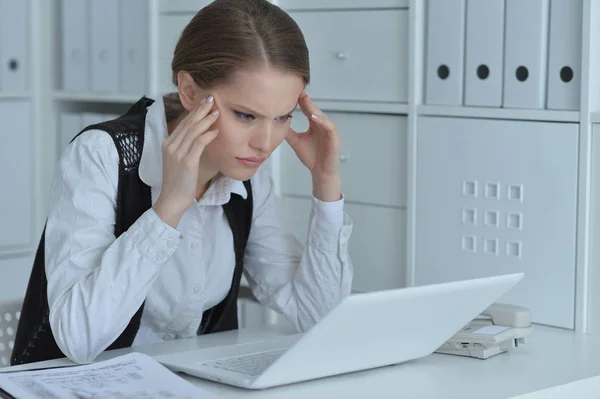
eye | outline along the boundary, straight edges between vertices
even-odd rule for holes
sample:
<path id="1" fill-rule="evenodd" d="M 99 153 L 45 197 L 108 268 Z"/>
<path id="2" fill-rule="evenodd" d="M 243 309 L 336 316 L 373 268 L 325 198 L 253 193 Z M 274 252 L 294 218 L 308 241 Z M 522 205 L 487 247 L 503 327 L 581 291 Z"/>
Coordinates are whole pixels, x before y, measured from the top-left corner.
<path id="1" fill-rule="evenodd" d="M 276 118 L 277 121 L 281 122 L 285 122 L 287 120 L 292 118 L 294 116 L 290 114 L 287 115 L 281 116 Z"/>
<path id="2" fill-rule="evenodd" d="M 234 111 L 234 112 L 236 115 L 238 117 L 243 120 L 248 121 L 254 120 L 256 118 L 251 114 L 249 114 L 238 111 Z"/>

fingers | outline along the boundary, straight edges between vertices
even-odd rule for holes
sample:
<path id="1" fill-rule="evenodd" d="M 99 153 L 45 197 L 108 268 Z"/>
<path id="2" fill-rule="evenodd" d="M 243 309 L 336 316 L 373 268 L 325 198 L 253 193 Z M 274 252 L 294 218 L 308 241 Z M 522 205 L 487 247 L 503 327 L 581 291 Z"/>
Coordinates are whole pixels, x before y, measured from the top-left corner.
<path id="1" fill-rule="evenodd" d="M 327 118 L 325 114 L 314 104 L 307 94 L 303 91 L 300 96 L 299 101 L 299 105 L 303 112 L 308 118 L 311 125 L 319 127 L 327 133 L 331 134 L 336 132 L 336 128 L 334 123 Z"/>
<path id="2" fill-rule="evenodd" d="M 315 105 L 305 92 L 302 92 L 299 102 L 300 107 L 305 115 L 308 117 L 310 123 L 319 127 L 329 133 L 332 133 L 336 131 L 335 124 L 327 118 L 325 114 Z"/>
<path id="3" fill-rule="evenodd" d="M 303 91 L 299 99 L 299 105 L 304 114 L 311 120 L 313 119 L 313 116 L 315 116 L 319 119 L 327 119 L 325 115 L 312 101 L 307 94 Z"/>
<path id="4" fill-rule="evenodd" d="M 195 140 L 204 133 L 215 123 L 219 116 L 219 111 L 214 106 L 214 100 L 212 96 L 208 97 L 200 101 L 197 107 L 192 110 L 179 124 L 171 135 L 167 138 L 163 144 L 163 150 L 168 154 L 181 160 L 186 156 Z"/>
<path id="5" fill-rule="evenodd" d="M 314 110 L 312 109 L 311 105 L 313 105 L 309 98 L 307 94 L 303 91 L 299 99 L 299 103 L 298 103 L 303 113 L 310 119 L 312 115 Z"/>
<path id="6" fill-rule="evenodd" d="M 206 133 L 206 132 L 216 121 L 219 117 L 219 110 L 214 110 L 204 118 L 199 120 L 192 124 L 187 127 L 187 132 L 183 138 L 179 147 L 180 151 L 185 154 L 189 151 L 192 145 L 198 137 Z"/>
<path id="7" fill-rule="evenodd" d="M 201 100 L 195 108 L 191 110 L 167 139 L 170 142 L 179 147 L 179 145 L 188 131 L 190 126 L 206 117 L 211 111 L 214 105 L 214 97 L 211 95 Z"/>
<path id="8" fill-rule="evenodd" d="M 218 129 L 214 129 L 206 132 L 203 134 L 196 137 L 192 144 L 190 149 L 187 154 L 184 160 L 184 163 L 192 172 L 197 166 L 200 158 L 206 146 L 216 138 L 218 134 Z"/>
<path id="9" fill-rule="evenodd" d="M 299 139 L 298 134 L 297 132 L 296 132 L 291 128 L 290 127 L 286 136 L 286 140 L 291 147 L 294 148 Z"/>
<path id="10" fill-rule="evenodd" d="M 320 117 L 315 114 L 313 114 L 310 119 L 314 124 L 318 126 L 326 132 L 328 133 L 332 133 L 336 131 L 336 129 L 335 125 L 332 121 L 325 118 Z"/>
<path id="11" fill-rule="evenodd" d="M 195 123 L 207 116 L 214 106 L 214 97 L 210 94 L 209 96 L 200 100 L 199 105 L 188 115 L 189 121 L 187 121 L 191 124 Z"/>

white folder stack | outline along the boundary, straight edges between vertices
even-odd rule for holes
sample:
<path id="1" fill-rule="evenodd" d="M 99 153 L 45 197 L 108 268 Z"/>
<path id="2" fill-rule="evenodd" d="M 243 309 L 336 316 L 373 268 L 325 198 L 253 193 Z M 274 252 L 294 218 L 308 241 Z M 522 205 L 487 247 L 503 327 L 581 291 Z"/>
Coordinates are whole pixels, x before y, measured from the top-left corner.
<path id="1" fill-rule="evenodd" d="M 148 1 L 142 0 L 62 0 L 61 6 L 62 48 L 62 89 L 67 92 L 87 92 L 107 94 L 144 94 L 148 86 L 148 45 L 149 41 L 148 32 Z"/>
<path id="2" fill-rule="evenodd" d="M 121 28 L 120 51 L 121 67 L 120 74 L 121 80 L 120 89 L 122 93 L 135 94 L 141 93 L 146 89 L 148 80 L 149 46 L 150 38 L 149 40 L 147 26 L 149 22 L 148 0 L 121 0 L 120 5 L 120 24 Z"/>
<path id="3" fill-rule="evenodd" d="M 89 56 L 89 45 L 88 47 L 89 36 L 87 31 L 88 27 L 89 3 L 85 0 L 62 0 L 61 38 L 62 42 L 62 87 L 64 91 L 71 92 L 77 91 L 86 92 L 90 90 L 89 81 L 90 79 L 89 68 L 90 61 Z"/>
<path id="4" fill-rule="evenodd" d="M 5 92 L 22 93 L 29 89 L 29 29 L 30 25 L 29 20 L 29 2 L 22 0 L 17 1 L 13 0 L 0 0 L 0 90 Z"/>
<path id="5" fill-rule="evenodd" d="M 91 92 L 116 93 L 119 91 L 119 41 L 120 36 L 119 31 L 119 0 L 90 0 L 90 17 L 89 21 L 90 33 L 90 44 Z"/>
<path id="6" fill-rule="evenodd" d="M 426 41 L 425 104 L 437 105 L 533 109 L 578 110 L 580 101 L 581 65 L 581 32 L 583 0 L 427 0 Z"/>

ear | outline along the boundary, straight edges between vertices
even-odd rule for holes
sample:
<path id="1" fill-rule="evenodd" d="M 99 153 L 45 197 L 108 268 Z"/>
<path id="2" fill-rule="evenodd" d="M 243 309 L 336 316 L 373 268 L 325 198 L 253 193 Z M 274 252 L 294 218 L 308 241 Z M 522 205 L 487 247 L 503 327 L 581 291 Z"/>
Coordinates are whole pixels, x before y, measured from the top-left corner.
<path id="1" fill-rule="evenodd" d="M 188 72 L 180 71 L 177 76 L 178 80 L 178 90 L 181 103 L 185 109 L 189 112 L 196 107 L 200 100 L 199 96 L 200 90 L 198 86 L 195 82 L 193 78 Z"/>

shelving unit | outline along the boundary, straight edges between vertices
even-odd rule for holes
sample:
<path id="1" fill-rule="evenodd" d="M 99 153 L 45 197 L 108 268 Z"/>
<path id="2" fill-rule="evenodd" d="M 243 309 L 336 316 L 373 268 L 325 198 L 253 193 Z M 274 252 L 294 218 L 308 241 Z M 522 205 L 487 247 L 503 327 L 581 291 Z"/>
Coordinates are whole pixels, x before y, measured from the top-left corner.
<path id="1" fill-rule="evenodd" d="M 4 225 L 11 228 L 0 231 L 0 242 L 4 242 L 4 248 L 0 252 L 0 258 L 21 255 L 28 252 L 33 219 L 34 202 L 31 198 L 35 184 L 33 177 L 34 150 L 31 132 L 35 117 L 33 106 L 33 91 L 29 81 L 33 74 L 30 64 L 34 54 L 27 26 L 34 23 L 34 16 L 27 3 L 21 3 L 10 9 L 7 2 L 0 2 L 0 46 L 4 49 L 0 55 L 0 118 L 2 125 L 0 132 L 0 140 L 4 143 L 0 147 L 0 165 L 10 164 L 10 168 L 4 167 L 0 169 L 0 179 L 3 185 L 3 194 L 0 200 L 0 219 Z M 21 36 L 21 41 L 10 41 L 9 32 Z M 25 197 L 15 204 L 12 199 L 17 197 Z M 15 156 L 15 151 L 21 152 L 20 157 Z M 21 119 L 14 121 L 13 116 Z"/>
<path id="2" fill-rule="evenodd" d="M 323 70 L 313 69 L 314 82 L 307 91 L 317 93 L 315 101 L 339 126 L 343 145 L 343 188 L 347 198 L 347 213 L 356 220 L 352 241 L 357 291 L 408 286 L 434 280 L 524 270 L 539 281 L 526 280 L 521 290 L 509 298 L 532 306 L 534 319 L 584 331 L 600 331 L 600 253 L 597 242 L 600 235 L 600 175 L 597 171 L 600 164 L 600 89 L 600 52 L 600 6 L 593 0 L 582 0 L 580 98 L 578 109 L 562 110 L 430 104 L 427 98 L 428 39 L 427 22 L 430 0 L 354 0 L 341 3 L 331 0 L 273 0 L 301 22 L 311 49 L 311 60 L 322 68 L 338 68 L 341 72 L 328 80 Z M 61 0 L 30 0 L 30 88 L 23 92 L 3 92 L 0 88 L 0 101 L 31 101 L 33 190 L 32 233 L 30 245 L 18 248 L 0 247 L 0 272 L 10 269 L 11 258 L 21 263 L 33 254 L 45 219 L 46 203 L 62 134 L 59 122 L 63 113 L 119 113 L 143 95 L 151 97 L 172 89 L 169 73 L 170 54 L 182 28 L 208 0 L 139 0 L 130 7 L 145 8 L 142 35 L 133 39 L 148 42 L 143 64 L 147 81 L 138 94 L 63 90 L 61 23 Z M 472 205 L 485 217 L 487 211 L 498 210 L 501 220 L 511 212 L 522 212 L 525 227 L 520 239 L 524 253 L 521 260 L 486 257 L 484 251 L 471 258 L 458 249 L 465 235 L 460 213 L 471 204 L 460 195 L 460 180 L 481 182 L 479 188 L 496 181 L 501 189 L 517 182 L 518 178 L 524 181 L 527 198 L 539 201 L 531 209 L 515 211 L 508 202 Z M 273 155 L 271 163 L 277 188 L 300 237 L 305 234 L 310 191 L 308 178 L 285 143 Z M 547 277 L 558 270 L 570 276 L 562 282 L 544 280 L 535 273 L 544 254 L 559 253 L 560 245 L 548 250 L 537 248 L 533 230 L 543 234 L 541 213 L 561 231 L 560 217 L 564 217 L 567 241 L 564 245 L 565 261 L 559 264 L 549 255 Z M 570 283 L 574 290 L 561 300 L 564 313 L 559 322 L 549 317 L 552 298 L 533 299 L 531 290 L 545 282 L 561 287 Z M 498 238 L 500 247 L 516 237 L 504 229 L 486 230 L 484 226 L 467 236 Z M 515 152 L 523 146 L 531 147 L 530 157 L 509 158 L 511 147 L 496 139 L 500 136 L 512 137 Z M 552 200 L 561 196 L 573 180 L 575 188 L 565 195 L 568 210 L 552 212 Z M 388 98 L 367 97 L 368 83 L 388 94 Z M 542 177 L 536 181 L 526 170 L 539 164 L 543 159 Z M 368 52 L 370 63 L 359 68 L 352 62 Z M 338 36 L 321 32 L 328 25 L 342 31 Z M 437 132 L 420 127 L 442 120 Z M 392 35 L 370 33 L 384 25 Z M 559 137 L 569 144 L 549 150 Z M 472 176 L 457 177 L 460 164 Z M 105 7 L 121 5 L 120 0 L 105 1 Z M 294 126 L 301 130 L 304 120 L 294 117 Z M 573 174 L 553 182 L 567 168 Z M 18 271 L 21 285 L 29 272 Z M 343 60 L 330 55 L 341 52 L 349 56 Z M 575 143 L 576 152 L 560 153 Z M 575 0 L 541 0 L 540 4 Z M 363 21 L 360 29 L 346 21 Z M 471 137 L 467 127 L 480 133 Z M 478 136 L 489 137 L 489 141 L 477 141 Z M 450 134 L 455 140 L 440 141 Z M 540 193 L 546 188 L 550 194 L 544 197 Z M 551 134 L 555 127 L 564 133 Z M 315 44 L 313 37 L 324 38 Z M 511 131 L 523 132 L 513 137 Z"/>
<path id="3" fill-rule="evenodd" d="M 345 101 L 347 102 L 316 99 L 315 103 L 319 108 L 330 111 L 350 112 L 384 114 L 408 114 L 408 105 L 404 104 L 380 102 L 367 102 Z"/>
<path id="4" fill-rule="evenodd" d="M 600 112 L 591 112 L 589 116 L 589 122 L 595 124 L 600 123 Z"/>
<path id="5" fill-rule="evenodd" d="M 24 99 L 28 100 L 32 97 L 31 93 L 27 92 L 0 92 L 0 100 L 12 100 L 16 99 L 17 100 Z"/>
<path id="6" fill-rule="evenodd" d="M 600 96 L 597 88 L 600 82 L 596 72 L 600 66 L 600 54 L 595 50 L 600 43 L 599 5 L 591 0 L 583 0 L 581 8 L 581 24 L 576 27 L 582 30 L 568 35 L 581 38 L 580 98 L 578 110 L 520 109 L 497 107 L 477 107 L 461 105 L 428 105 L 425 96 L 427 60 L 427 1 L 410 2 L 415 10 L 411 20 L 416 21 L 411 30 L 413 51 L 411 57 L 414 107 L 408 111 L 414 114 L 409 131 L 411 157 L 409 173 L 410 186 L 408 240 L 409 283 L 421 283 L 425 280 L 415 281 L 414 273 L 425 268 L 431 280 L 447 278 L 450 273 L 454 278 L 524 270 L 530 293 L 516 294 L 522 305 L 534 301 L 537 295 L 547 303 L 533 307 L 534 320 L 540 316 L 552 318 L 552 311 L 570 313 L 561 326 L 582 331 L 596 332 L 600 330 L 600 319 L 597 314 L 600 309 L 599 281 L 600 271 L 598 243 L 600 218 L 597 202 L 600 184 L 598 173 L 600 150 L 596 124 L 600 122 Z M 433 238 L 424 233 L 419 234 L 418 229 L 426 223 L 427 217 L 424 213 L 435 208 L 419 204 L 426 198 L 418 196 L 418 185 L 426 185 L 418 169 L 424 170 L 419 161 L 424 159 L 417 142 L 431 149 L 435 146 L 444 147 L 444 143 L 436 140 L 435 144 L 425 139 L 431 134 L 419 128 L 420 121 L 432 116 L 444 121 L 463 120 L 462 128 L 444 132 L 455 134 L 456 140 L 467 148 L 462 157 L 456 156 L 456 163 L 465 163 L 479 151 L 489 151 L 489 156 L 507 169 L 511 169 L 516 161 L 509 151 L 502 162 L 498 154 L 502 152 L 495 143 L 469 141 L 466 126 L 474 120 L 481 121 L 481 134 L 486 135 L 495 123 L 515 123 L 514 127 L 525 126 L 554 126 L 563 125 L 577 128 L 571 138 L 576 142 L 576 154 L 560 156 L 556 153 L 547 170 L 575 169 L 570 178 L 563 178 L 563 183 L 575 182 L 570 194 L 574 201 L 571 208 L 556 210 L 560 213 L 569 213 L 568 241 L 557 242 L 556 254 L 565 251 L 571 254 L 566 262 L 551 258 L 545 265 L 528 259 L 532 263 L 512 262 L 507 258 L 486 257 L 484 252 L 478 259 L 457 253 L 447 247 L 461 246 L 460 228 L 461 208 L 455 207 L 455 217 L 450 221 L 438 219 L 435 226 L 450 226 L 456 230 L 444 230 L 455 242 L 447 244 L 443 238 L 433 239 L 430 249 L 422 243 Z M 557 283 L 551 286 L 573 287 L 568 297 L 553 297 L 551 290 L 542 295 L 543 277 L 538 281 L 539 287 L 534 282 L 536 269 L 541 270 L 551 279 L 555 270 L 568 270 L 571 276 L 566 284 Z M 540 139 L 531 144 L 531 154 L 518 173 L 514 171 L 513 176 L 527 176 L 527 166 L 535 166 L 550 137 L 542 129 Z M 531 221 L 536 217 L 536 211 L 526 211 L 525 216 L 525 230 L 531 234 L 522 241 L 527 245 L 544 241 L 542 230 L 537 236 L 530 232 L 541 227 L 542 220 Z M 486 169 L 486 161 L 481 158 L 478 166 L 470 170 L 472 175 L 484 176 L 483 183 L 496 181 L 503 171 Z M 558 8 L 577 5 L 572 2 L 551 0 L 538 2 Z M 481 227 L 482 238 L 510 233 Z M 543 208 L 553 201 L 553 197 L 539 197 L 536 205 Z M 498 205 L 484 201 L 478 204 L 482 207 L 480 215 L 486 216 L 485 210 Z M 445 255 L 428 259 L 423 254 L 427 250 Z M 462 264 L 463 273 L 451 272 L 453 264 Z M 435 201 L 435 206 L 444 206 L 455 198 L 448 198 L 441 201 Z M 550 176 L 540 176 L 532 185 L 541 185 Z M 440 182 L 448 178 L 448 171 L 438 174 Z M 507 129 L 502 134 L 508 141 L 512 129 Z M 469 206 L 470 202 L 466 199 L 458 202 L 462 207 Z M 533 132 L 529 129 L 521 134 L 527 139 Z M 549 248 L 536 250 L 540 256 L 546 251 L 553 251 Z M 428 262 L 439 264 L 437 268 L 428 266 Z M 513 146 L 521 146 L 522 142 L 514 141 Z M 460 186 L 455 184 L 454 189 L 459 192 Z M 545 320 L 546 324 L 560 323 Z M 579 44 L 568 42 L 571 47 Z"/>
<path id="7" fill-rule="evenodd" d="M 54 99 L 59 101 L 70 102 L 95 103 L 106 103 L 129 104 L 135 103 L 141 96 L 117 94 L 108 94 L 86 93 L 76 93 L 54 92 Z"/>
<path id="8" fill-rule="evenodd" d="M 470 118 L 499 119 L 510 120 L 535 121 L 562 122 L 579 122 L 580 118 L 579 111 L 541 110 L 533 110 L 485 107 L 442 106 L 434 105 L 422 105 L 417 108 L 418 115 L 423 116 L 440 116 Z"/>

